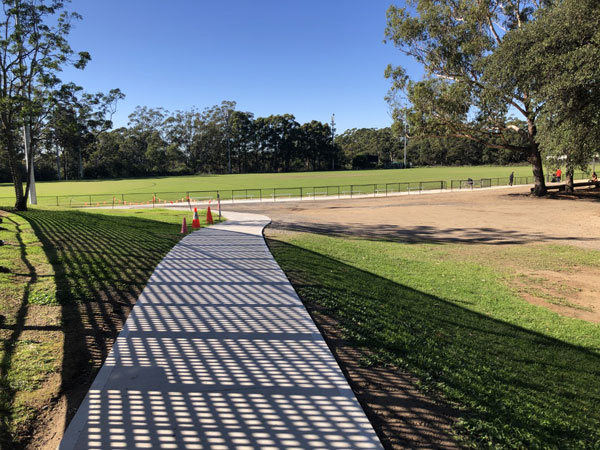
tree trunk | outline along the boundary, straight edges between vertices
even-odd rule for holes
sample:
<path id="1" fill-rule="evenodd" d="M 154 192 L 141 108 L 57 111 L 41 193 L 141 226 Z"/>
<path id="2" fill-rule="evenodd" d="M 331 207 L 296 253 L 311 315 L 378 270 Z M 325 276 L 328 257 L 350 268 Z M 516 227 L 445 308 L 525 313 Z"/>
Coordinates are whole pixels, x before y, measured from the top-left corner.
<path id="1" fill-rule="evenodd" d="M 61 170 L 60 155 L 59 151 L 60 149 L 58 145 L 56 145 L 56 155 L 57 173 L 58 179 L 60 182 L 61 178 Z"/>
<path id="2" fill-rule="evenodd" d="M 80 147 L 78 150 L 78 167 L 79 179 L 83 179 L 84 177 L 83 169 L 82 156 L 82 152 Z"/>
<path id="3" fill-rule="evenodd" d="M 543 196 L 547 194 L 547 190 L 546 187 L 543 173 L 542 160 L 538 145 L 532 143 L 530 153 L 529 160 L 532 165 L 534 179 L 534 183 L 533 194 L 537 196 Z"/>
<path id="4" fill-rule="evenodd" d="M 569 192 L 573 192 L 574 190 L 574 168 L 572 167 L 567 166 L 566 171 L 566 183 L 565 190 Z"/>
<path id="5" fill-rule="evenodd" d="M 24 195 L 23 186 L 21 175 L 21 168 L 17 158 L 16 151 L 13 140 L 12 133 L 7 137 L 6 146 L 8 157 L 8 164 L 15 191 L 16 200 L 15 205 L 15 209 L 19 211 L 27 211 L 27 199 Z"/>

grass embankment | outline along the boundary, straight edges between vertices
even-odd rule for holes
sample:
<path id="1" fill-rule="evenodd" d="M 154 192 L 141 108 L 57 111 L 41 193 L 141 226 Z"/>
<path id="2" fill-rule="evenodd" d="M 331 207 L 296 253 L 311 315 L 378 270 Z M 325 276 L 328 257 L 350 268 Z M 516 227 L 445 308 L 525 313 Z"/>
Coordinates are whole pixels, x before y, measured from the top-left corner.
<path id="1" fill-rule="evenodd" d="M 522 262 L 536 261 L 538 267 L 560 265 L 568 270 L 599 265 L 600 253 L 557 246 L 502 246 L 480 252 L 464 245 L 405 244 L 379 241 L 351 240 L 299 233 L 280 233 L 271 230 L 270 248 L 303 299 L 310 305 L 337 319 L 350 340 L 358 347 L 367 348 L 364 364 L 389 364 L 409 370 L 420 378 L 423 389 L 436 391 L 463 411 L 457 427 L 458 436 L 466 446 L 492 448 L 599 448 L 600 441 L 600 326 L 565 317 L 523 301 L 510 285 L 514 273 L 502 268 L 505 262 L 520 258 Z"/>
<path id="2" fill-rule="evenodd" d="M 0 448 L 7 449 L 19 446 L 28 439 L 34 419 L 43 420 L 39 413 L 61 397 L 70 416 L 78 405 L 120 330 L 130 310 L 157 264 L 178 240 L 182 216 L 187 212 L 159 210 L 73 211 L 32 209 L 18 214 L 1 211 L 0 237 L 6 244 L 0 247 Z"/>
<path id="3" fill-rule="evenodd" d="M 120 194 L 168 192 L 184 193 L 188 191 L 199 191 L 268 188 L 282 188 L 347 185 L 424 181 L 445 181 L 449 182 L 453 179 L 472 179 L 508 177 L 512 170 L 516 176 L 532 176 L 531 166 L 489 166 L 435 167 L 406 169 L 341 171 L 327 172 L 272 173 L 260 174 L 208 175 L 168 177 L 159 177 L 136 179 L 69 181 L 51 182 L 36 182 L 38 196 Z M 14 198 L 14 190 L 11 184 L 0 184 L 0 198 Z M 132 201 L 146 201 L 152 198 L 147 197 L 137 199 L 131 196 Z M 113 197 L 101 199 L 91 199 L 95 201 L 109 201 Z M 167 198 L 163 198 L 170 200 L 175 200 L 180 197 Z"/>

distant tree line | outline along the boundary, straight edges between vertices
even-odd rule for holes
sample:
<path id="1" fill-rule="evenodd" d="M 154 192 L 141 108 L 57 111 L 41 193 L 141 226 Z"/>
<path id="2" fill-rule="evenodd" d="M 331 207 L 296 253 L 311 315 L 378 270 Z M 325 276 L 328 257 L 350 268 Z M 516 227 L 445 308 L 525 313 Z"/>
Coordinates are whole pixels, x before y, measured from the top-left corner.
<path id="1" fill-rule="evenodd" d="M 137 107 L 129 117 L 128 126 L 109 130 L 117 101 L 124 96 L 118 89 L 106 94 L 87 95 L 74 85 L 65 85 L 55 96 L 58 100 L 49 114 L 39 138 L 35 166 L 36 180 L 66 180 L 90 178 L 117 178 L 208 173 L 286 172 L 403 167 L 404 137 L 390 127 L 379 129 L 370 128 L 350 129 L 338 136 L 332 135 L 331 125 L 314 120 L 300 125 L 291 114 L 256 117 L 251 113 L 235 110 L 236 103 L 229 101 L 202 110 L 194 109 L 170 113 L 161 108 Z M 506 164 L 524 161 L 523 155 L 517 152 L 493 150 L 475 142 L 454 138 L 438 139 L 410 139 L 407 144 L 407 160 L 411 166 L 444 165 Z M 6 168 L 2 174 L 3 181 L 8 181 L 9 174 Z"/>
<path id="2" fill-rule="evenodd" d="M 291 114 L 256 117 L 251 113 L 235 110 L 235 102 L 226 101 L 203 110 L 194 109 L 170 113 L 161 108 L 138 107 L 129 117 L 128 126 L 108 131 L 105 126 L 109 121 L 110 105 L 117 99 L 113 96 L 97 98 L 90 96 L 66 107 L 57 108 L 51 115 L 40 138 L 35 165 L 37 179 L 121 178 L 126 177 L 183 174 L 311 171 L 340 169 L 344 161 L 340 148 L 333 145 L 330 125 L 315 120 L 300 125 Z M 95 100 L 94 105 L 81 106 L 84 101 Z"/>
<path id="3" fill-rule="evenodd" d="M 447 166 L 458 165 L 503 165 L 527 162 L 526 156 L 517 151 L 506 149 L 494 149 L 484 144 L 465 139 L 449 137 L 443 138 L 431 137 L 407 138 L 406 153 L 407 167 L 439 165 Z M 345 168 L 353 169 L 398 168 L 404 167 L 404 134 L 399 131 L 398 122 L 394 126 L 378 129 L 371 128 L 349 129 L 335 139 L 336 146 L 340 148 Z"/>

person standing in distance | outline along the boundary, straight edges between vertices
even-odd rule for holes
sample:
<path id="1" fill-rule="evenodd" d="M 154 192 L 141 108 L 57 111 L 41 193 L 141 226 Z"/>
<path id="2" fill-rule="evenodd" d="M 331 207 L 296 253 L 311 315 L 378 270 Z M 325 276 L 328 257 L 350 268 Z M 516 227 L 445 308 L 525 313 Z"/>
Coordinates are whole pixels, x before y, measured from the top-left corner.
<path id="1" fill-rule="evenodd" d="M 509 186 L 512 186 L 513 185 L 514 177 L 514 172 L 510 172 L 512 173 L 509 176 Z"/>

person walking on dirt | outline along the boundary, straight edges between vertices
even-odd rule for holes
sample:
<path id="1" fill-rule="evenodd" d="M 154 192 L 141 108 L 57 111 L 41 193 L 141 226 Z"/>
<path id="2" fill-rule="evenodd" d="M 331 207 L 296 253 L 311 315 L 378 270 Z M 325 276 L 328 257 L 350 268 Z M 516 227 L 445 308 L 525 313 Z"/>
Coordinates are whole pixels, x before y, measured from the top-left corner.
<path id="1" fill-rule="evenodd" d="M 509 186 L 512 186 L 513 185 L 514 177 L 514 172 L 510 172 L 512 173 L 509 176 Z"/>

